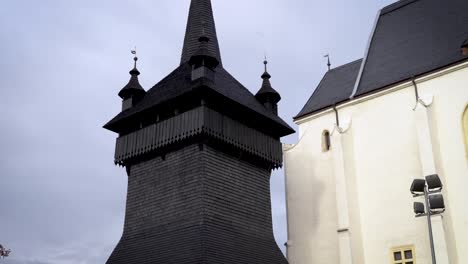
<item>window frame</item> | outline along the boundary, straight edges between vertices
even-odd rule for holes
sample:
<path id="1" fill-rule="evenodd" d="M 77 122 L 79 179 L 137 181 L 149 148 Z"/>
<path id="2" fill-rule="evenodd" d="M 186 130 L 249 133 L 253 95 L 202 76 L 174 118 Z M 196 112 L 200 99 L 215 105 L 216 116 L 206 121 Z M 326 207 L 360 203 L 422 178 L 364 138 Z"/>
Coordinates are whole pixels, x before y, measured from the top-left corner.
<path id="1" fill-rule="evenodd" d="M 322 135 L 322 152 L 325 153 L 330 151 L 332 146 L 331 141 L 331 132 L 330 134 L 329 130 L 323 130 Z"/>
<path id="2" fill-rule="evenodd" d="M 416 264 L 416 254 L 414 245 L 409 245 L 405 246 L 400 246 L 392 248 L 390 251 L 391 264 L 406 264 L 409 262 L 413 262 L 411 263 Z M 395 260 L 394 255 L 394 254 L 398 252 L 400 252 L 402 255 L 402 259 L 400 260 Z M 405 255 L 405 251 L 411 251 L 412 253 L 412 258 L 410 259 L 406 259 Z"/>

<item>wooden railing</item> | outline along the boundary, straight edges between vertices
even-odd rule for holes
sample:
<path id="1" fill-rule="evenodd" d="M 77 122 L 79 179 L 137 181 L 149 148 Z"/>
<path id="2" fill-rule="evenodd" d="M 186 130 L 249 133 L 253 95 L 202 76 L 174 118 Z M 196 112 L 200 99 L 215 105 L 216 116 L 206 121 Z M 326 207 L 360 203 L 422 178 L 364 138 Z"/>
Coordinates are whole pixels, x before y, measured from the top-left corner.
<path id="1" fill-rule="evenodd" d="M 183 113 L 166 120 L 144 128 L 127 135 L 118 138 L 116 143 L 115 162 L 118 164 L 125 164 L 126 160 L 134 158 L 140 155 L 146 154 L 195 136 L 204 135 L 221 140 L 251 154 L 259 157 L 272 163 L 275 168 L 282 165 L 282 149 L 280 141 L 272 137 L 247 126 L 237 121 L 223 115 L 205 106 L 202 106 L 197 108 Z"/>

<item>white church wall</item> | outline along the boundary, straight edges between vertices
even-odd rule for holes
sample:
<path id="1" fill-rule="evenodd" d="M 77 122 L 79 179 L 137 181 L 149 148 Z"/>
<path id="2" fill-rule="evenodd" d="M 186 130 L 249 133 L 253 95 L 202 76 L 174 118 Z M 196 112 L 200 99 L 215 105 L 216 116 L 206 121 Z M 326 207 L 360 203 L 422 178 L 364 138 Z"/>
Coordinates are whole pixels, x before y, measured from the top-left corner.
<path id="1" fill-rule="evenodd" d="M 419 85 L 423 95 L 434 95 L 434 102 L 431 107 L 433 122 L 433 143 L 435 147 L 434 155 L 435 155 L 437 171 L 441 177 L 445 186 L 443 192 L 447 207 L 447 211 L 444 215 L 444 225 L 447 236 L 448 248 L 452 263 L 464 263 L 468 258 L 468 210 L 466 205 L 468 204 L 468 195 L 466 195 L 466 186 L 468 186 L 468 161 L 463 144 L 464 140 L 463 118 L 463 114 L 468 104 L 468 68 L 466 63 L 464 68 L 449 73 L 427 82 L 424 82 Z"/>
<path id="2" fill-rule="evenodd" d="M 426 223 L 424 219 L 415 219 L 412 210 L 413 199 L 408 191 L 413 179 L 423 177 L 419 149 L 416 116 L 414 111 L 415 95 L 413 86 L 408 82 L 393 90 L 389 90 L 366 99 L 345 104 L 339 108 L 340 118 L 345 122 L 351 122 L 350 127 L 341 137 L 349 211 L 349 220 L 353 263 L 389 263 L 392 248 L 402 246 L 414 246 L 417 263 L 430 263 L 430 254 Z M 338 242 L 330 237 L 337 239 L 338 217 L 337 212 L 324 215 L 320 212 L 328 212 L 333 203 L 337 206 L 335 197 L 336 183 L 334 179 L 333 155 L 321 151 L 321 136 L 324 129 L 333 130 L 335 115 L 333 111 L 326 111 L 315 116 L 302 119 L 298 122 L 301 139 L 296 145 L 285 152 L 285 167 L 287 190 L 289 239 L 288 255 L 291 263 L 340 263 L 339 259 L 325 261 L 329 256 L 338 255 Z M 468 217 L 466 188 L 468 181 L 467 159 L 464 147 L 462 116 L 468 101 L 468 68 L 466 64 L 444 72 L 441 76 L 433 75 L 417 81 L 421 97 L 434 96 L 434 103 L 430 107 L 430 114 L 434 120 L 430 124 L 436 167 L 445 184 L 444 192 L 448 209 L 441 224 L 441 235 L 446 239 L 450 263 L 462 263 L 468 259 Z M 316 243 L 331 244 L 333 248 L 324 251 L 314 248 Z"/>
<path id="3" fill-rule="evenodd" d="M 405 89 L 396 91 L 353 106 L 355 108 L 352 118 L 352 125 L 355 139 L 354 146 L 354 156 L 357 179 L 358 199 L 361 215 L 361 226 L 365 259 L 365 263 L 377 262 L 382 263 L 390 261 L 390 250 L 395 247 L 408 246 L 414 246 L 416 257 L 422 263 L 429 263 L 430 259 L 428 247 L 423 246 L 428 244 L 425 219 L 416 220 L 412 211 L 413 199 L 409 192 L 409 187 L 414 178 L 422 177 L 419 158 L 413 109 L 415 102 L 414 91 L 410 88 Z"/>
<path id="4" fill-rule="evenodd" d="M 348 198 L 350 226 L 352 257 L 352 263 L 364 263 L 364 253 L 365 249 L 362 244 L 361 213 L 358 198 L 359 188 L 358 190 L 357 184 L 355 163 L 354 156 L 354 132 L 352 126 L 345 132 L 341 136 L 342 138 L 344 166 Z M 345 114 L 349 114 L 350 111 L 342 111 L 345 112 L 340 114 L 342 119 Z M 341 264 L 346 261 L 341 261 L 340 264 Z M 346 118 L 351 119 L 348 117 L 344 117 Z"/>
<path id="5" fill-rule="evenodd" d="M 337 220 L 335 190 L 335 179 L 333 171 L 333 164 L 330 152 L 322 152 L 321 140 L 315 141 L 315 137 L 321 138 L 323 130 L 328 129 L 330 132 L 333 128 L 333 120 L 323 120 L 323 126 L 314 126 L 305 131 L 300 143 L 288 152 L 291 154 L 286 156 L 285 167 L 293 177 L 286 177 L 288 215 L 295 216 L 288 218 L 288 230 L 289 236 L 288 247 L 288 258 L 290 264 L 302 264 L 306 260 L 311 263 L 320 264 L 338 263 L 338 254 Z M 304 156 L 311 157 L 304 160 Z"/>

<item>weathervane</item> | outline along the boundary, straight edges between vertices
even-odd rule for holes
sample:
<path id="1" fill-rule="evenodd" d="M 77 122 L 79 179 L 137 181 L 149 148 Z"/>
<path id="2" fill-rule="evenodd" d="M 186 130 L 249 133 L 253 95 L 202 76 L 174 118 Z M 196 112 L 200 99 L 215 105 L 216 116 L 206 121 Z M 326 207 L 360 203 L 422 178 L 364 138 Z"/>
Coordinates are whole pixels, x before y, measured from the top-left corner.
<path id="1" fill-rule="evenodd" d="M 327 58 L 328 62 L 327 64 L 329 72 L 331 69 L 330 55 L 328 54 L 323 57 Z"/>
<path id="2" fill-rule="evenodd" d="M 135 48 L 131 50 L 131 54 L 135 55 L 134 56 L 134 64 L 135 62 L 134 66 L 136 69 L 136 64 L 138 59 L 137 54 L 137 50 L 135 45 Z"/>
<path id="3" fill-rule="evenodd" d="M 0 243 L 0 256 L 3 260 L 6 256 L 7 258 L 11 252 L 11 250 L 9 249 L 4 248 Z"/>

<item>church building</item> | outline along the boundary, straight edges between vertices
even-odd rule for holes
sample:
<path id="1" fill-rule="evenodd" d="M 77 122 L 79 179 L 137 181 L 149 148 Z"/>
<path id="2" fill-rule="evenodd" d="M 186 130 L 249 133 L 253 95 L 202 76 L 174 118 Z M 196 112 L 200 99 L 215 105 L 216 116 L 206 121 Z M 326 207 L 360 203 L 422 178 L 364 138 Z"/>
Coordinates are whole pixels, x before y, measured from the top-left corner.
<path id="1" fill-rule="evenodd" d="M 414 198 L 410 192 L 410 187 L 414 179 L 436 174 L 442 179 L 446 212 L 431 218 L 437 264 L 468 264 L 468 25 L 468 0 L 400 0 L 379 11 L 363 58 L 328 71 L 306 104 L 294 119 L 299 128 L 297 144 L 285 145 L 285 164 L 288 225 L 287 256 L 290 264 L 371 264 L 396 263 L 401 264 L 432 263 L 427 223 L 425 218 L 415 218 L 413 202 L 422 198 Z"/>

